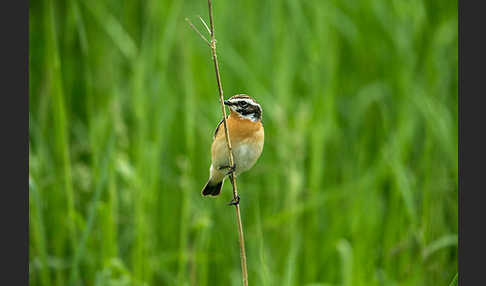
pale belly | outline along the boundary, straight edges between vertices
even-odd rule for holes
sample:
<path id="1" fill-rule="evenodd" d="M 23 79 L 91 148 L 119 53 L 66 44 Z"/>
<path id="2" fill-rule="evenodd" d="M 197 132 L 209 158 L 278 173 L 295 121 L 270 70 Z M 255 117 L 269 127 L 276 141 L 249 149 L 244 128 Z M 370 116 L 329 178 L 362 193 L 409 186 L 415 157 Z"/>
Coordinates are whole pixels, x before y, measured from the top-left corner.
<path id="1" fill-rule="evenodd" d="M 235 174 L 237 175 L 250 169 L 255 164 L 257 160 L 260 156 L 262 151 L 263 144 L 248 143 L 246 144 L 240 144 L 234 148 L 233 153 L 236 166 Z"/>
<path id="2" fill-rule="evenodd" d="M 236 176 L 250 169 L 256 162 L 260 156 L 262 152 L 263 146 L 263 142 L 257 143 L 253 140 L 251 141 L 242 142 L 234 146 L 233 147 L 233 153 L 234 159 L 236 166 L 235 172 Z M 215 168 L 218 168 L 222 166 L 229 166 L 227 146 L 226 147 L 226 142 L 221 142 L 221 144 L 216 144 L 219 146 L 215 146 L 217 150 L 216 153 L 218 155 L 212 163 Z M 221 170 L 222 172 L 226 172 L 228 170 Z"/>

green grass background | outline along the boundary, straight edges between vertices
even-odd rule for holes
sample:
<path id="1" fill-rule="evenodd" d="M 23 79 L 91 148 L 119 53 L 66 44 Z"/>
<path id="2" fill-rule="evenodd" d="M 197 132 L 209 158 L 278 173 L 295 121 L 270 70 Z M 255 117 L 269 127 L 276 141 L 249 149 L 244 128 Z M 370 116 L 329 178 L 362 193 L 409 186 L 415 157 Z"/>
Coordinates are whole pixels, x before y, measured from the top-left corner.
<path id="1" fill-rule="evenodd" d="M 246 242 L 250 285 L 358 286 L 363 285 L 449 285 L 457 273 L 458 192 L 457 113 L 458 68 L 457 2 L 448 0 L 366 0 L 250 1 L 214 1 L 215 23 L 223 87 L 226 97 L 245 92 L 262 103 L 266 139 L 263 154 L 253 169 L 238 178 Z M 230 185 L 227 181 L 219 198 L 201 198 L 200 191 L 208 176 L 212 133 L 221 116 L 214 70 L 209 49 L 183 19 L 189 17 L 203 30 L 196 15 L 207 17 L 207 1 L 166 1 L 72 0 L 68 1 L 30 1 L 30 115 L 30 187 L 29 266 L 30 285 L 241 285 L 238 239 L 234 209 L 225 205 L 231 198 Z"/>

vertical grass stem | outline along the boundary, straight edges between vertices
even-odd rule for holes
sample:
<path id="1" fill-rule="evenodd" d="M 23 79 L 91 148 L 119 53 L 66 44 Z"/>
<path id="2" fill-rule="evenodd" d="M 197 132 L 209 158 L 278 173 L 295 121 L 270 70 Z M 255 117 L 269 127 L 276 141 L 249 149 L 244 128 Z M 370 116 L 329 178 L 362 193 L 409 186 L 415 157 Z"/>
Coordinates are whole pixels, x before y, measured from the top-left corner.
<path id="1" fill-rule="evenodd" d="M 224 99 L 218 62 L 216 50 L 216 41 L 214 32 L 214 28 L 212 6 L 211 0 L 208 0 L 208 4 L 210 24 L 209 28 L 210 32 L 210 38 L 209 43 L 199 31 L 194 27 L 190 21 L 188 21 L 189 25 L 208 43 L 210 47 L 214 64 L 217 83 L 221 108 L 223 116 L 223 123 L 226 141 L 228 148 L 228 153 L 230 166 L 234 166 L 234 161 L 228 127 L 227 128 L 226 112 L 224 104 Z M 248 278 L 244 237 L 239 204 L 235 204 L 236 217 L 237 221 L 239 239 L 241 264 L 243 285 L 248 286 Z M 230 176 L 232 186 L 234 201 L 238 198 L 237 186 L 235 176 Z"/>

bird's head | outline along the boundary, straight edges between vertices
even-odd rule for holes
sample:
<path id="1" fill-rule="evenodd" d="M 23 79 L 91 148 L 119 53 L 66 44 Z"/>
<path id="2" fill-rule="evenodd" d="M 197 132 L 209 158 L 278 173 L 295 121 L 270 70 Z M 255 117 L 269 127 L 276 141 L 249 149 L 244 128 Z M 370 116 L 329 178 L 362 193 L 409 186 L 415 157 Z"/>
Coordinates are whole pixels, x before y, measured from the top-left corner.
<path id="1" fill-rule="evenodd" d="M 244 118 L 251 120 L 255 122 L 260 121 L 262 116 L 262 109 L 260 105 L 252 98 L 245 94 L 238 94 L 224 101 L 224 104 L 228 106 L 232 112 L 234 112 Z"/>

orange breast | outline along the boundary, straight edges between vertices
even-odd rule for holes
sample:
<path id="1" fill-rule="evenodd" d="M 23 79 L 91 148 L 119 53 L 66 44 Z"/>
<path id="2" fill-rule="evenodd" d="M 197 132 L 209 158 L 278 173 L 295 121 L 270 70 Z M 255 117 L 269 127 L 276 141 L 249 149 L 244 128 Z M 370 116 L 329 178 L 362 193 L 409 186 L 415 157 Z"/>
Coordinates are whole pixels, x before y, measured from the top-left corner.
<path id="1" fill-rule="evenodd" d="M 243 141 L 251 140 L 263 140 L 263 126 L 261 122 L 254 122 L 250 120 L 243 118 L 231 111 L 230 115 L 227 119 L 228 126 L 232 145 L 238 144 Z M 220 127 L 217 131 L 215 141 L 221 139 L 225 140 L 224 126 L 222 123 Z"/>
<path id="2" fill-rule="evenodd" d="M 254 122 L 248 119 L 245 119 L 234 113 L 231 113 L 227 120 L 236 168 L 235 173 L 237 175 L 251 168 L 260 156 L 262 152 L 264 141 L 264 129 L 261 122 Z M 227 144 L 225 138 L 224 125 L 222 122 L 217 131 L 212 146 L 212 166 L 225 166 L 229 165 Z M 220 175 L 225 176 L 222 172 Z"/>

